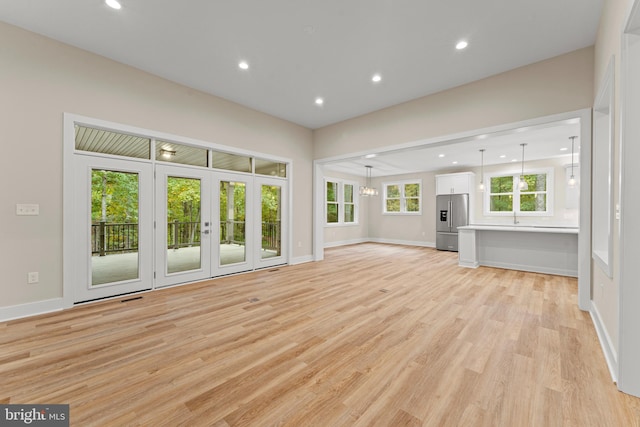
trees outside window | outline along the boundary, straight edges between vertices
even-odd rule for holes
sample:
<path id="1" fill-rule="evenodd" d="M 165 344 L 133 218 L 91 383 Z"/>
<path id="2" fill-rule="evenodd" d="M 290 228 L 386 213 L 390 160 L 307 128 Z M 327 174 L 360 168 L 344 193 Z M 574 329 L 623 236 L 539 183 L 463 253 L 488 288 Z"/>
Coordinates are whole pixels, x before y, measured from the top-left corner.
<path id="1" fill-rule="evenodd" d="M 497 175 L 489 176 L 489 191 L 485 201 L 485 214 L 516 213 L 528 213 L 533 215 L 540 214 L 548 214 L 552 213 L 550 204 L 553 175 L 551 169 L 534 173 L 526 174 L 522 177 L 518 174 L 508 175 Z M 522 189 L 518 188 L 521 180 L 523 178 L 527 185 Z"/>
<path id="2" fill-rule="evenodd" d="M 357 183 L 339 179 L 327 178 L 325 181 L 325 195 L 326 217 L 326 224 L 339 225 L 345 225 L 356 224 L 358 221 L 358 201 L 355 190 L 357 187 Z"/>
<path id="3" fill-rule="evenodd" d="M 386 214 L 421 214 L 421 181 L 401 181 L 403 182 L 383 183 L 384 192 L 383 201 L 383 212 Z"/>

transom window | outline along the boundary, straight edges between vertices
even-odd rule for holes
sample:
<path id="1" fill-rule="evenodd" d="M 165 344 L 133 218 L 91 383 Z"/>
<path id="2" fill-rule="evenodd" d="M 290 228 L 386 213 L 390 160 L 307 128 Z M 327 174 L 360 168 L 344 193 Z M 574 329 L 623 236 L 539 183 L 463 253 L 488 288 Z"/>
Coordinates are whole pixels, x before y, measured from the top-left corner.
<path id="1" fill-rule="evenodd" d="M 421 214 L 421 180 L 416 181 L 405 181 L 384 183 L 383 212 L 386 214 Z"/>
<path id="2" fill-rule="evenodd" d="M 337 225 L 344 224 L 357 224 L 358 200 L 354 192 L 357 187 L 357 183 L 340 179 L 326 178 L 325 185 L 326 224 L 333 224 Z"/>
<path id="3" fill-rule="evenodd" d="M 552 207 L 553 169 L 545 169 L 523 175 L 517 174 L 502 174 L 486 175 L 489 183 L 489 191 L 485 192 L 484 209 L 485 215 L 498 215 L 516 213 L 531 215 L 549 215 L 553 213 Z"/>

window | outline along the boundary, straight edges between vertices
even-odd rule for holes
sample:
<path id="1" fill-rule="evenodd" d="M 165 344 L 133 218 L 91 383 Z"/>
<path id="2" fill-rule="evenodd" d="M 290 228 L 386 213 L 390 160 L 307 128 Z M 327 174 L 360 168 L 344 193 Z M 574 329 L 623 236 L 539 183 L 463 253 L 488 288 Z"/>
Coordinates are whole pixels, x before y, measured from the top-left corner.
<path id="1" fill-rule="evenodd" d="M 386 214 L 421 214 L 421 180 L 417 181 L 406 181 L 383 184 L 384 191 L 383 206 L 383 212 Z"/>
<path id="2" fill-rule="evenodd" d="M 355 196 L 356 183 L 337 179 L 327 178 L 325 182 L 326 220 L 326 224 L 357 224 L 357 199 Z"/>
<path id="3" fill-rule="evenodd" d="M 484 211 L 485 215 L 495 215 L 517 213 L 523 213 L 529 215 L 552 215 L 552 197 L 553 169 L 546 169 L 523 175 L 526 188 L 520 189 L 521 176 L 517 174 L 511 175 L 488 175 L 489 189 L 485 196 Z"/>

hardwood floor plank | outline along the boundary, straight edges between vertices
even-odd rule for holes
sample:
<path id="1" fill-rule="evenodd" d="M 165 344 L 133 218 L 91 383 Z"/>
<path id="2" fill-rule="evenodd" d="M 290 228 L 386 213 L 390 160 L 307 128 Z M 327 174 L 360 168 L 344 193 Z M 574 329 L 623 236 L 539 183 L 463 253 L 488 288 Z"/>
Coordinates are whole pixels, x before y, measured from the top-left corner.
<path id="1" fill-rule="evenodd" d="M 634 426 L 640 421 L 640 399 L 619 393 L 609 375 L 590 316 L 577 308 L 577 282 L 572 278 L 489 268 L 468 269 L 457 267 L 457 254 L 425 248 L 377 244 L 363 244 L 328 249 L 322 262 L 269 269 L 141 294 L 141 299 L 125 302 L 114 300 L 83 305 L 65 311 L 0 323 L 0 403 L 70 403 L 72 426 L 156 425 L 161 426 L 421 426 Z"/>

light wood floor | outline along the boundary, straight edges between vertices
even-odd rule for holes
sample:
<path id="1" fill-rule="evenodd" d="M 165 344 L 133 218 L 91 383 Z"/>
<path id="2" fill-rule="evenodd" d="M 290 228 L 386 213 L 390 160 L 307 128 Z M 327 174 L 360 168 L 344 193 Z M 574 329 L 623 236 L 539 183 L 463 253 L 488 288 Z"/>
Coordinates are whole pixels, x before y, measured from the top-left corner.
<path id="1" fill-rule="evenodd" d="M 364 244 L 326 250 L 326 261 L 229 277 L 145 294 L 141 300 L 96 303 L 53 314 L 0 324 L 0 403 L 70 403 L 72 425 L 221 426 L 612 426 L 637 426 L 640 419 L 640 400 L 618 392 L 610 377 L 589 316 L 577 308 L 577 280 L 564 277 L 487 268 L 467 269 L 457 267 L 457 254 L 413 247 Z"/>

